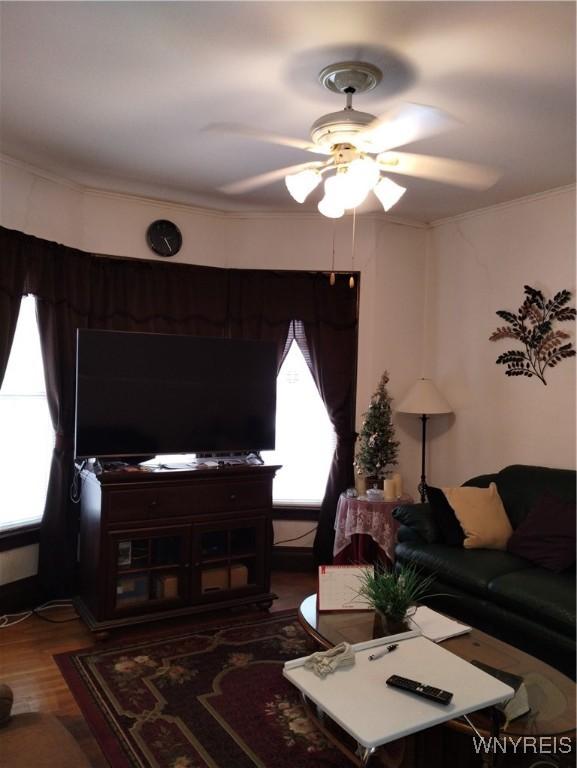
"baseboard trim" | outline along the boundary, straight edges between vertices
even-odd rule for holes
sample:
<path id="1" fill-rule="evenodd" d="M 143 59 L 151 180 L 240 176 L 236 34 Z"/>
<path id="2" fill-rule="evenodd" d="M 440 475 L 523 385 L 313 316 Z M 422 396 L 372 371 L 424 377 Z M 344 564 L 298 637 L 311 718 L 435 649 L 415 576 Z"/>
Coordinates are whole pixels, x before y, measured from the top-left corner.
<path id="1" fill-rule="evenodd" d="M 289 520 L 304 521 L 313 521 L 318 522 L 320 511 L 320 507 L 307 507 L 294 505 L 294 506 L 289 505 L 287 506 L 277 506 L 273 507 L 272 517 L 274 521 L 285 521 Z"/>
<path id="2" fill-rule="evenodd" d="M 0 552 L 7 551 L 34 544 L 39 543 L 39 527 L 37 526 L 24 526 L 17 529 L 7 530 L 0 533 Z"/>
<path id="3" fill-rule="evenodd" d="M 22 579 L 0 586 L 0 613 L 13 613 L 19 611 L 31 609 L 38 606 L 42 600 L 38 576 L 36 575 Z"/>
<path id="4" fill-rule="evenodd" d="M 273 570 L 277 570 L 303 572 L 310 572 L 315 569 L 313 551 L 311 547 L 302 547 L 274 546 L 272 552 L 272 566 Z"/>

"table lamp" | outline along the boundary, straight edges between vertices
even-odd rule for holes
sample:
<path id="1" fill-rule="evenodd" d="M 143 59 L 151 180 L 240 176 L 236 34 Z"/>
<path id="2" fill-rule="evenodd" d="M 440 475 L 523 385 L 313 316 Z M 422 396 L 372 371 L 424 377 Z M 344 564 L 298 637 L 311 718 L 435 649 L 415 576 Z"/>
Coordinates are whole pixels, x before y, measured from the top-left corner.
<path id="1" fill-rule="evenodd" d="M 429 416 L 453 413 L 451 407 L 432 381 L 427 378 L 420 378 L 412 387 L 396 409 L 398 413 L 419 414 L 422 422 L 421 480 L 418 488 L 422 504 L 426 501 L 426 472 L 425 468 L 426 434 L 426 424 Z"/>

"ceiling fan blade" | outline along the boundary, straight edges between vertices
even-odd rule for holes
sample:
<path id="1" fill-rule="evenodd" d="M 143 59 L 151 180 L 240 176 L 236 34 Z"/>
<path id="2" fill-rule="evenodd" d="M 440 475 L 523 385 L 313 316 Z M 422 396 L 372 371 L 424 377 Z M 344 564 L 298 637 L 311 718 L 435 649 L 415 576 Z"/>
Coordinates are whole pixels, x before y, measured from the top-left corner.
<path id="1" fill-rule="evenodd" d="M 299 139 L 286 136 L 272 132 L 265 132 L 252 127 L 234 123 L 214 123 L 207 126 L 202 130 L 208 132 L 215 132 L 243 136 L 257 140 L 308 151 L 317 154 L 326 155 L 330 154 L 330 150 L 321 148 L 309 141 Z"/>
<path id="2" fill-rule="evenodd" d="M 486 189 L 494 185 L 501 176 L 501 172 L 493 168 L 463 161 L 425 155 L 390 151 L 378 155 L 377 160 L 382 170 L 400 174 L 413 176 L 462 187 L 481 190 Z"/>
<path id="3" fill-rule="evenodd" d="M 370 145 L 374 149 L 365 149 L 365 151 L 382 152 L 392 148 L 408 144 L 417 140 L 449 130 L 459 125 L 458 121 L 442 110 L 430 106 L 408 103 L 392 109 L 379 117 L 367 126 L 360 134 L 366 148 Z"/>
<path id="4" fill-rule="evenodd" d="M 219 191 L 229 194 L 238 194 L 251 191 L 256 188 L 270 184 L 282 179 L 289 174 L 293 174 L 306 169 L 310 169 L 319 168 L 325 164 L 321 161 L 313 162 L 315 161 L 286 167 L 248 178 L 219 187 Z"/>

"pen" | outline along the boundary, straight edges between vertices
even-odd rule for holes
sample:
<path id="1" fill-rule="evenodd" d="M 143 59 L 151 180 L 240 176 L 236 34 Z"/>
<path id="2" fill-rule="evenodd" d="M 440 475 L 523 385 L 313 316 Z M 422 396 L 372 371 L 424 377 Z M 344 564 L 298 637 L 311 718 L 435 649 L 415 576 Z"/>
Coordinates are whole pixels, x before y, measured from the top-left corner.
<path id="1" fill-rule="evenodd" d="M 372 654 L 367 658 L 371 661 L 376 660 L 389 653 L 395 650 L 398 646 L 398 644 L 393 644 L 388 646 L 387 646 L 382 650 L 378 653 Z"/>

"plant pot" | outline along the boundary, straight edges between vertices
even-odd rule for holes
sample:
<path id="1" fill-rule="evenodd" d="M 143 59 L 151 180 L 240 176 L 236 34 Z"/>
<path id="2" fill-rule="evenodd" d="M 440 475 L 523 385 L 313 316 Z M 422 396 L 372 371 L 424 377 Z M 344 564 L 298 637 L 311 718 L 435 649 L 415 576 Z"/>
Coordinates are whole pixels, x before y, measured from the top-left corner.
<path id="1" fill-rule="evenodd" d="M 411 608 L 404 617 L 393 617 L 385 614 L 377 609 L 375 609 L 374 637 L 384 637 L 398 634 L 409 631 L 413 628 L 410 621 Z"/>

